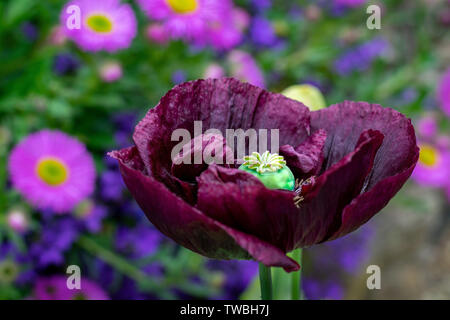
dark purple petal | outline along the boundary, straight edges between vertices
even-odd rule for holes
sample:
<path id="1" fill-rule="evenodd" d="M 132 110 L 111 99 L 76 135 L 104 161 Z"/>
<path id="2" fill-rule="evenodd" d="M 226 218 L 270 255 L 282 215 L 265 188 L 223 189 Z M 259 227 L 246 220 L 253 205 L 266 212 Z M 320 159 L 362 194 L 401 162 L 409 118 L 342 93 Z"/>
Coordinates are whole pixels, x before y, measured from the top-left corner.
<path id="1" fill-rule="evenodd" d="M 283 267 L 287 271 L 299 270 L 298 264 L 287 256 L 278 248 L 255 237 L 230 228 L 208 217 L 197 209 L 191 206 L 169 190 L 165 185 L 143 172 L 144 166 L 135 147 L 109 153 L 111 156 L 119 160 L 120 168 L 126 185 L 151 222 L 164 234 L 173 239 L 181 245 L 207 257 L 222 259 L 248 259 L 252 257 L 256 260 L 268 265 Z"/>
<path id="2" fill-rule="evenodd" d="M 383 135 L 378 131 L 368 130 L 360 135 L 355 149 L 345 156 L 317 178 L 315 184 L 310 192 L 304 195 L 305 201 L 300 204 L 300 208 L 302 221 L 298 225 L 297 231 L 300 237 L 296 247 L 302 247 L 311 245 L 322 241 L 339 228 L 341 221 L 340 217 L 343 209 L 348 204 L 361 192 L 365 180 L 373 166 L 374 160 L 383 140 Z"/>
<path id="3" fill-rule="evenodd" d="M 340 228 L 327 240 L 335 239 L 351 232 L 355 230 L 365 223 L 386 206 L 391 198 L 397 193 L 410 176 L 415 167 L 418 157 L 417 153 L 416 159 L 410 167 L 398 174 L 387 178 L 379 182 L 367 192 L 363 193 L 354 199 L 344 210 L 342 216 L 342 220 Z"/>
<path id="4" fill-rule="evenodd" d="M 312 175 L 318 174 L 321 168 L 324 157 L 323 154 L 323 150 L 327 135 L 325 130 L 320 129 L 314 133 L 301 144 L 295 148 L 289 145 L 285 145 L 280 148 L 280 154 L 284 156 L 288 166 L 293 172 L 295 177 L 301 179 L 305 179 Z"/>
<path id="5" fill-rule="evenodd" d="M 183 149 L 176 155 L 172 161 L 172 174 L 182 180 L 195 182 L 196 177 L 200 175 L 207 168 L 209 163 L 214 163 L 226 165 L 234 164 L 234 158 L 232 150 L 226 145 L 226 141 L 222 135 L 214 134 L 203 134 L 196 137 L 183 147 Z"/>
<path id="6" fill-rule="evenodd" d="M 385 137 L 375 159 L 374 167 L 363 191 L 368 190 L 384 178 L 395 175 L 409 167 L 415 162 L 417 151 L 415 133 L 410 120 L 400 113 L 390 108 L 384 108 L 380 105 L 363 102 L 355 102 L 345 101 L 345 102 L 311 113 L 311 122 L 312 130 L 325 129 L 327 133 L 327 139 L 324 151 L 325 158 L 323 169 L 327 169 L 351 151 L 362 132 L 369 129 L 380 131 Z"/>
<path id="7" fill-rule="evenodd" d="M 306 200 L 299 209 L 295 207 L 293 199 L 296 194 L 288 191 L 267 189 L 258 179 L 247 173 L 240 170 L 223 168 L 218 166 L 210 166 L 198 179 L 198 190 L 197 207 L 208 216 L 230 227 L 255 236 L 276 246 L 284 252 L 288 252 L 297 247 L 314 244 L 321 241 L 330 233 L 335 231 L 340 226 L 340 214 L 345 206 L 360 193 L 365 179 L 372 167 L 374 157 L 383 139 L 382 134 L 376 131 L 369 131 L 362 134 L 356 149 L 318 178 L 310 194 L 305 195 Z"/>
<path id="8" fill-rule="evenodd" d="M 157 179 L 164 180 L 170 175 L 171 163 L 171 151 L 178 141 L 171 141 L 172 132 L 176 129 L 183 128 L 188 130 L 194 138 L 194 121 L 202 121 L 203 130 L 214 128 L 218 130 L 226 137 L 226 129 L 243 130 L 252 129 L 279 129 L 280 145 L 288 144 L 297 145 L 309 136 L 309 111 L 303 104 L 287 98 L 282 95 L 268 92 L 258 87 L 230 78 L 198 80 L 177 85 L 165 95 L 157 106 L 149 111 L 143 120 L 137 125 L 133 138 L 142 159 L 148 171 L 152 173 Z"/>

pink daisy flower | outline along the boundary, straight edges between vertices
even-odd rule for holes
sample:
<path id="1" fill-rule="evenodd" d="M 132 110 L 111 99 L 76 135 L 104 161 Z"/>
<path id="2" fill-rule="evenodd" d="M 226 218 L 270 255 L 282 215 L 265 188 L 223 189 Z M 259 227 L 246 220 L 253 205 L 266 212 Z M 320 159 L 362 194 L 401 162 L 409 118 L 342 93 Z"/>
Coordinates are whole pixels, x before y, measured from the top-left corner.
<path id="1" fill-rule="evenodd" d="M 417 183 L 425 186 L 438 187 L 446 187 L 450 178 L 450 151 L 439 146 L 428 143 L 419 143 L 420 151 L 419 160 L 413 173 L 412 177 Z"/>
<path id="2" fill-rule="evenodd" d="M 82 0 L 74 0 L 67 3 L 64 8 L 61 15 L 61 23 L 67 36 L 73 40 L 80 47 L 88 51 L 94 51 L 105 50 L 111 52 L 129 47 L 137 31 L 137 22 L 130 4 L 121 4 L 119 0 L 104 0 L 100 1 Z M 67 9 L 71 6 L 78 6 L 81 15 L 80 28 L 69 29 L 70 22 L 73 21 L 73 12 L 67 13 Z"/>
<path id="3" fill-rule="evenodd" d="M 232 32 L 235 28 L 232 25 L 232 31 L 228 30 L 223 22 L 232 17 L 232 2 L 229 0 L 137 0 L 143 11 L 152 19 L 162 21 L 164 26 L 171 37 L 177 39 L 182 39 L 193 42 L 198 45 L 202 45 L 211 44 L 211 36 L 216 35 L 218 31 L 228 47 L 230 43 L 238 42 L 236 34 Z"/>
<path id="4" fill-rule="evenodd" d="M 154 23 L 154 24 L 149 25 L 146 30 L 146 34 L 149 40 L 152 42 L 162 45 L 166 44 L 169 40 L 169 36 L 167 32 L 167 31 L 162 24 L 158 23 Z"/>
<path id="5" fill-rule="evenodd" d="M 208 65 L 203 74 L 203 78 L 206 79 L 210 78 L 217 79 L 221 78 L 225 76 L 225 71 L 219 64 L 213 63 L 209 65 Z"/>
<path id="6" fill-rule="evenodd" d="M 9 211 L 6 218 L 8 226 L 13 230 L 19 233 L 23 233 L 24 232 L 28 229 L 29 225 L 29 220 L 26 213 L 23 210 L 17 209 L 16 209 Z"/>
<path id="7" fill-rule="evenodd" d="M 450 67 L 444 74 L 440 82 L 440 84 L 438 90 L 438 99 L 440 103 L 442 109 L 446 115 L 450 117 Z"/>
<path id="8" fill-rule="evenodd" d="M 86 278 L 81 278 L 80 283 L 80 289 L 69 289 L 67 285 L 67 276 L 53 275 L 51 276 L 38 278 L 35 283 L 33 294 L 33 298 L 37 300 L 109 300 L 109 298 L 105 291 L 96 283 Z"/>
<path id="9" fill-rule="evenodd" d="M 438 127 L 435 116 L 434 116 L 430 114 L 424 116 L 417 121 L 417 125 L 416 126 L 418 134 L 422 137 L 426 139 L 430 139 L 437 135 L 438 129 Z"/>
<path id="10" fill-rule="evenodd" d="M 93 159 L 82 143 L 60 131 L 43 130 L 28 136 L 12 150 L 9 160 L 9 170 L 13 186 L 34 206 L 40 209 L 49 209 L 57 213 L 62 213 L 71 210 L 74 206 L 87 197 L 94 191 L 95 179 L 95 169 Z"/>
<path id="11" fill-rule="evenodd" d="M 263 88 L 265 87 L 265 83 L 263 74 L 256 62 L 250 54 L 246 52 L 239 50 L 234 50 L 229 54 L 227 59 L 231 67 L 231 75 L 239 80 L 248 82 L 252 84 Z"/>
<path id="12" fill-rule="evenodd" d="M 210 25 L 208 39 L 209 37 L 209 42 L 215 49 L 220 50 L 227 50 L 231 49 L 237 45 L 242 41 L 242 32 L 246 26 L 245 24 L 244 17 L 241 10 L 234 9 L 227 12 L 222 16 L 220 20 L 217 20 L 209 24 Z"/>
<path id="13" fill-rule="evenodd" d="M 118 80 L 122 77 L 123 73 L 121 64 L 120 63 L 113 61 L 112 61 L 104 63 L 99 70 L 100 78 L 105 82 L 113 82 Z"/>

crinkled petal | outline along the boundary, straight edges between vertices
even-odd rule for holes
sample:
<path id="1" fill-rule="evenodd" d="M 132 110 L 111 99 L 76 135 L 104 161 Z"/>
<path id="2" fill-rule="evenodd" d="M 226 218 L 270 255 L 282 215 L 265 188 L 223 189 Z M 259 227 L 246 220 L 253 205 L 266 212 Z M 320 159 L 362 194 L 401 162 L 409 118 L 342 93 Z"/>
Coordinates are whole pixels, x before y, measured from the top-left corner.
<path id="1" fill-rule="evenodd" d="M 322 170 L 326 170 L 352 150 L 361 132 L 371 129 L 380 131 L 385 137 L 383 144 L 377 154 L 372 172 L 366 183 L 363 191 L 368 190 L 380 181 L 387 177 L 392 176 L 410 167 L 415 161 L 417 152 L 415 133 L 410 120 L 400 113 L 390 108 L 384 108 L 380 105 L 363 102 L 357 102 L 345 101 L 345 102 L 311 113 L 311 126 L 312 132 L 321 128 L 327 131 L 327 139 L 324 151 L 325 159 Z"/>
<path id="2" fill-rule="evenodd" d="M 312 134 L 309 138 L 295 148 L 289 145 L 285 145 L 280 148 L 280 153 L 285 159 L 289 168 L 292 170 L 296 178 L 305 179 L 312 175 L 318 174 L 321 168 L 324 157 L 323 154 L 323 150 L 327 135 L 325 130 L 321 129 Z"/>
<path id="3" fill-rule="evenodd" d="M 342 222 L 340 227 L 328 240 L 336 239 L 355 230 L 365 223 L 386 206 L 391 198 L 397 193 L 410 176 L 415 166 L 415 161 L 409 168 L 398 174 L 387 178 L 377 183 L 373 188 L 354 199 L 344 210 L 342 217 Z"/>
<path id="4" fill-rule="evenodd" d="M 164 96 L 156 107 L 150 110 L 142 121 L 137 125 L 133 138 L 145 166 L 159 179 L 163 179 L 170 173 L 171 159 L 171 150 L 180 141 L 170 141 L 174 130 L 182 128 L 186 129 L 191 133 L 191 138 L 204 132 L 194 132 L 194 121 L 202 121 L 202 127 L 204 131 L 211 128 L 218 129 L 225 138 L 227 130 L 267 129 L 269 138 L 271 134 L 271 129 L 279 129 L 279 145 L 297 145 L 308 137 L 310 120 L 309 111 L 303 104 L 287 98 L 280 94 L 271 93 L 260 88 L 231 78 L 216 79 L 198 80 L 184 83 L 175 87 Z M 268 150 L 272 147 L 268 138 Z M 236 147 L 231 146 L 236 152 Z"/>
<path id="5" fill-rule="evenodd" d="M 287 256 L 279 249 L 270 244 L 263 241 L 254 236 L 243 233 L 226 226 L 208 217 L 197 209 L 191 206 L 173 193 L 161 183 L 144 173 L 144 165 L 135 147 L 131 147 L 110 153 L 111 156 L 119 160 L 120 169 L 126 185 L 148 218 L 162 233 L 171 238 L 181 245 L 193 251 L 208 257 L 220 259 L 246 259 L 253 258 L 267 265 L 283 267 L 287 271 L 298 270 L 298 264 Z"/>
<path id="6" fill-rule="evenodd" d="M 221 134 L 208 133 L 197 136 L 184 146 L 179 153 L 174 156 L 172 160 L 172 174 L 181 179 L 187 181 L 195 181 L 197 176 L 208 167 L 209 164 L 214 163 L 227 166 L 234 165 L 234 159 L 232 150 L 226 145 L 226 141 Z"/>
<path id="7" fill-rule="evenodd" d="M 341 226 L 341 215 L 343 210 L 354 198 L 360 194 L 367 176 L 373 168 L 374 160 L 379 149 L 383 141 L 383 135 L 378 131 L 369 130 L 362 133 L 357 143 L 355 150 L 349 153 L 318 177 L 313 188 L 309 193 L 304 195 L 305 199 L 300 205 L 300 209 L 302 213 L 303 222 L 302 229 L 298 230 L 300 237 L 300 243 L 296 246 L 306 246 L 321 242 L 335 232 Z"/>

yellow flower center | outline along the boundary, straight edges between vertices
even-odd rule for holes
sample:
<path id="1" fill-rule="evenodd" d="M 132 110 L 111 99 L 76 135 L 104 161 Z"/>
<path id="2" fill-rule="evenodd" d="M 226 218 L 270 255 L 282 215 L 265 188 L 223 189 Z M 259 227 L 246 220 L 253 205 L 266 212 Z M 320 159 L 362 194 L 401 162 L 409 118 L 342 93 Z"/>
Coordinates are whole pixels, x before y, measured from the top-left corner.
<path id="1" fill-rule="evenodd" d="M 113 24 L 110 18 L 104 15 L 100 14 L 94 14 L 87 17 L 86 22 L 89 28 L 96 32 L 101 33 L 106 33 L 111 32 L 112 28 L 113 28 Z"/>
<path id="2" fill-rule="evenodd" d="M 168 5 L 177 13 L 182 14 L 188 13 L 192 12 L 196 10 L 198 6 L 198 4 L 197 0 L 167 0 Z"/>
<path id="3" fill-rule="evenodd" d="M 57 186 L 62 184 L 66 182 L 68 178 L 69 174 L 69 170 L 65 164 L 61 160 L 54 158 L 50 157 L 46 157 L 39 161 L 36 167 L 36 171 L 38 176 L 42 181 L 51 186 Z"/>
<path id="4" fill-rule="evenodd" d="M 419 160 L 423 165 L 431 167 L 435 165 L 438 161 L 439 157 L 439 152 L 433 147 L 429 145 L 422 145 L 420 148 Z"/>

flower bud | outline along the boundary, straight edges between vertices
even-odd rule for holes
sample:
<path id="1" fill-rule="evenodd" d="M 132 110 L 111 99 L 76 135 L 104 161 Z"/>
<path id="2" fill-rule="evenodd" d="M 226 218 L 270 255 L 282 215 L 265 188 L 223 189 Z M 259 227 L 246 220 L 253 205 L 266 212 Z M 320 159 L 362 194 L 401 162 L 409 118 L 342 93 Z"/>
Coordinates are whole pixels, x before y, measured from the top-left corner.
<path id="1" fill-rule="evenodd" d="M 282 92 L 283 95 L 294 100 L 298 101 L 302 103 L 306 106 L 312 111 L 320 110 L 326 107 L 325 99 L 319 90 L 315 87 L 311 85 L 307 84 L 303 84 L 301 85 L 294 85 L 287 88 Z"/>

